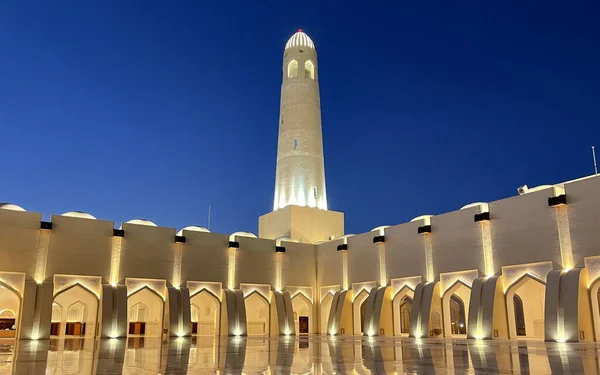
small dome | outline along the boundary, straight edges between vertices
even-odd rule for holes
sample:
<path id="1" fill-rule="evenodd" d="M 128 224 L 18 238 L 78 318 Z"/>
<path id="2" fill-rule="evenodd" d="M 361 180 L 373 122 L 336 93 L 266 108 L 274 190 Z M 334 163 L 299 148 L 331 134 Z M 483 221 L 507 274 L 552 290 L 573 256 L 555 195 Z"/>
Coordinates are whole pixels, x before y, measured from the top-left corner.
<path id="1" fill-rule="evenodd" d="M 290 48 L 299 47 L 304 47 L 308 48 L 315 49 L 315 46 L 311 38 L 300 29 L 287 41 L 285 48 L 286 50 Z"/>
<path id="2" fill-rule="evenodd" d="M 25 212 L 26 210 L 21 207 L 20 206 L 8 203 L 0 203 L 0 209 L 6 210 L 19 211 Z"/>
<path id="3" fill-rule="evenodd" d="M 97 218 L 92 215 L 84 212 L 78 211 L 70 211 L 72 212 L 67 212 L 62 214 L 61 216 L 72 217 L 88 219 L 97 220 L 95 219 Z"/>
<path id="4" fill-rule="evenodd" d="M 134 219 L 126 222 L 126 223 L 131 224 L 141 225 L 157 227 L 157 225 L 153 222 L 148 220 L 142 219 Z"/>
<path id="5" fill-rule="evenodd" d="M 373 232 L 377 231 L 380 235 L 384 235 L 384 232 L 386 228 L 390 227 L 389 225 L 385 225 L 383 226 L 379 226 L 371 230 L 371 232 Z"/>
<path id="6" fill-rule="evenodd" d="M 236 232 L 230 235 L 230 241 L 235 241 L 235 238 L 238 237 L 243 237 L 256 238 L 258 237 L 254 234 L 249 232 Z"/>
<path id="7" fill-rule="evenodd" d="M 207 229 L 203 227 L 197 226 L 188 226 L 186 227 L 185 227 L 178 232 L 177 231 L 177 236 L 183 236 L 183 232 L 184 230 L 189 231 L 204 232 L 209 233 L 211 232 Z"/>

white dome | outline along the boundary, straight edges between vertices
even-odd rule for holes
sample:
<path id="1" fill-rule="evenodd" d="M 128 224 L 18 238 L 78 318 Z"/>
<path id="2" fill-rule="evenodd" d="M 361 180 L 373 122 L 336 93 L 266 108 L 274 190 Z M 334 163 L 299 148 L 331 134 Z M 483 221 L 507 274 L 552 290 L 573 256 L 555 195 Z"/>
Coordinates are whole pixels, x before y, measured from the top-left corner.
<path id="1" fill-rule="evenodd" d="M 6 210 L 19 211 L 25 212 L 26 210 L 21 207 L 20 206 L 8 203 L 0 203 L 0 209 Z"/>
<path id="2" fill-rule="evenodd" d="M 141 225 L 157 227 L 157 225 L 153 222 L 148 220 L 142 219 L 134 219 L 126 222 L 126 223 L 131 224 Z"/>
<path id="3" fill-rule="evenodd" d="M 286 50 L 290 48 L 299 47 L 304 47 L 308 48 L 315 49 L 315 46 L 311 38 L 300 29 L 287 41 L 285 48 Z"/>
<path id="4" fill-rule="evenodd" d="M 95 219 L 97 218 L 92 215 L 84 212 L 78 211 L 70 211 L 72 212 L 67 212 L 62 214 L 61 216 L 72 217 L 88 219 L 97 220 Z"/>
<path id="5" fill-rule="evenodd" d="M 183 236 L 183 231 L 185 230 L 189 231 L 204 232 L 209 233 L 211 232 L 207 229 L 203 227 L 197 226 L 188 226 L 186 227 L 185 227 L 178 232 L 177 231 L 177 236 Z"/>
<path id="6" fill-rule="evenodd" d="M 249 232 L 236 232 L 232 234 L 231 234 L 229 238 L 230 241 L 235 241 L 236 239 L 236 237 L 243 237 L 256 238 L 258 237 L 254 234 Z"/>

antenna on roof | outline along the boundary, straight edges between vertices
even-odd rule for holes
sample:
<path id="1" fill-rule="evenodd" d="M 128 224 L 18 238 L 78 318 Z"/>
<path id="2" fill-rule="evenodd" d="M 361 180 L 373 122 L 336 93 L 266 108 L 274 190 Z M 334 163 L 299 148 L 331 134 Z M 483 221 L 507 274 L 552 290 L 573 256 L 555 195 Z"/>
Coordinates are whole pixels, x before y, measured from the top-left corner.
<path id="1" fill-rule="evenodd" d="M 597 176 L 598 172 L 596 160 L 595 147 L 595 146 L 592 146 L 591 149 L 592 149 L 593 159 L 594 167 L 594 171 Z"/>
<path id="2" fill-rule="evenodd" d="M 211 207 L 209 204 L 208 209 L 208 217 L 207 228 L 210 232 L 210 228 L 211 214 Z"/>

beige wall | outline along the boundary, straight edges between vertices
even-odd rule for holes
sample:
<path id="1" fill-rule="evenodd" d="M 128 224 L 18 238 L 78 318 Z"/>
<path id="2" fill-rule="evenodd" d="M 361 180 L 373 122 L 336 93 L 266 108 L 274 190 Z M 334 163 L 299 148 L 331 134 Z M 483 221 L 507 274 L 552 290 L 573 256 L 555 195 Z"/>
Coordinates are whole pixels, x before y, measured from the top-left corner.
<path id="1" fill-rule="evenodd" d="M 435 276 L 438 277 L 440 273 L 450 272 L 460 270 L 479 269 L 482 274 L 484 273 L 483 254 L 481 240 L 481 229 L 479 223 L 474 222 L 474 214 L 479 213 L 480 207 L 474 207 L 466 209 L 435 216 L 431 218 L 432 229 L 433 267 Z"/>
<path id="2" fill-rule="evenodd" d="M 225 286 L 227 285 L 228 273 L 228 246 L 229 236 L 221 234 L 198 232 L 185 230 L 183 234 L 186 238 L 186 242 L 183 246 L 182 265 L 182 270 L 181 275 L 183 281 L 208 281 L 221 282 Z"/>
<path id="3" fill-rule="evenodd" d="M 283 242 L 281 245 L 285 247 L 286 251 L 283 255 L 283 266 L 282 270 L 283 278 L 283 286 L 305 286 L 316 287 L 316 245 L 287 242 Z"/>
<path id="4" fill-rule="evenodd" d="M 96 276 L 101 276 L 104 282 L 108 282 L 110 274 L 111 252 L 112 246 L 113 222 L 109 221 L 86 219 L 52 215 L 53 228 L 50 232 L 50 238 L 48 250 L 48 257 L 46 271 L 46 279 L 51 280 L 53 274 L 72 274 Z"/>
<path id="5" fill-rule="evenodd" d="M 338 285 L 342 285 L 342 256 L 341 252 L 337 251 L 337 246 L 343 242 L 339 240 L 336 240 L 317 245 L 316 244 L 317 268 L 317 272 L 318 284 L 321 286 Z"/>
<path id="6" fill-rule="evenodd" d="M 348 238 L 348 257 L 349 279 L 349 284 L 368 281 L 379 281 L 379 261 L 378 248 L 373 242 L 373 237 L 379 234 L 375 232 L 369 232 L 362 234 L 353 236 Z"/>
<path id="7" fill-rule="evenodd" d="M 594 177 L 565 184 L 565 190 L 567 197 L 567 206 L 569 218 L 571 234 L 571 239 L 574 256 L 575 267 L 583 267 L 583 257 L 600 254 L 600 232 L 599 228 L 600 218 L 600 177 Z"/>
<path id="8" fill-rule="evenodd" d="M 163 279 L 170 283 L 172 282 L 173 270 L 173 263 L 175 247 L 175 229 L 123 223 L 123 228 L 125 235 L 122 242 L 120 269 L 120 282 L 123 282 L 126 277 L 131 278 L 144 278 Z"/>
<path id="9" fill-rule="evenodd" d="M 269 284 L 274 286 L 275 280 L 275 241 L 273 240 L 252 238 L 238 237 L 240 247 L 238 251 L 237 281 L 241 283 Z"/>
<path id="10" fill-rule="evenodd" d="M 20 212 L 0 209 L 0 271 L 19 272 L 25 272 L 30 278 L 34 278 L 38 248 L 38 240 L 40 229 L 41 214 L 30 212 Z"/>
<path id="11" fill-rule="evenodd" d="M 422 276 L 424 281 L 426 277 L 425 266 L 425 256 L 423 236 L 417 234 L 417 228 L 423 224 L 420 222 L 411 222 L 390 227 L 385 229 L 386 243 L 385 241 L 388 279 L 413 276 Z"/>
<path id="12" fill-rule="evenodd" d="M 526 194 L 522 196 L 517 196 L 490 203 L 492 242 L 496 275 L 500 272 L 501 266 L 546 261 L 553 261 L 556 268 L 561 268 L 559 242 L 555 216 L 555 208 L 548 206 L 548 197 L 555 194 L 552 188 Z"/>

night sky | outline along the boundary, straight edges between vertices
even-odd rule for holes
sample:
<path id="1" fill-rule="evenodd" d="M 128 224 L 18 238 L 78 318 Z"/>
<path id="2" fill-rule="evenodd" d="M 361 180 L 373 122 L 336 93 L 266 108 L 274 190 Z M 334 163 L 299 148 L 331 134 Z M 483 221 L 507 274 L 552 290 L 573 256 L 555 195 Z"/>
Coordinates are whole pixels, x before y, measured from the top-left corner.
<path id="1" fill-rule="evenodd" d="M 400 224 L 418 215 L 445 213 L 476 201 L 492 201 L 516 195 L 516 187 L 556 183 L 594 173 L 590 146 L 600 146 L 600 1 L 559 2 L 399 2 L 387 6 L 376 2 L 285 1 L 45 1 L 7 1 L 0 6 L 0 200 L 17 204 L 30 211 L 42 212 L 45 218 L 76 209 L 119 224 L 134 218 L 146 218 L 162 226 L 206 225 L 208 205 L 212 205 L 212 232 L 257 231 L 258 216 L 272 210 L 273 201 L 283 48 L 288 38 L 300 27 L 314 40 L 318 51 L 328 204 L 330 209 L 346 212 L 346 233 L 366 232 L 377 226 Z"/>

